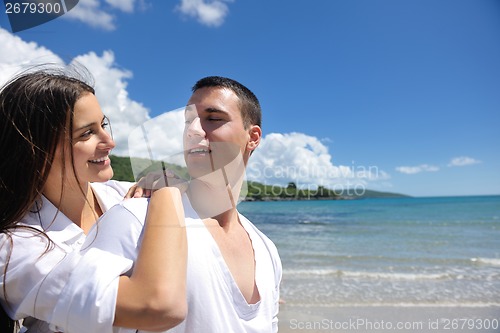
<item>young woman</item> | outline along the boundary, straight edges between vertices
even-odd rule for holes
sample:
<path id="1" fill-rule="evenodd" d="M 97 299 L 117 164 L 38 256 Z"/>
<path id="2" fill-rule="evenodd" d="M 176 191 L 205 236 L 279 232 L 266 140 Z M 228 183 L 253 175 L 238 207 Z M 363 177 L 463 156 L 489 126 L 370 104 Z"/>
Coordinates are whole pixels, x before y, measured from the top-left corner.
<path id="1" fill-rule="evenodd" d="M 165 188 L 154 193 L 150 200 L 147 220 L 142 236 L 139 255 L 135 262 L 93 248 L 91 239 L 81 248 L 91 227 L 95 238 L 99 228 L 97 221 L 104 212 L 120 202 L 131 184 L 121 184 L 110 180 L 113 174 L 108 154 L 115 145 L 108 131 L 108 120 L 102 113 L 92 87 L 80 80 L 64 74 L 40 70 L 20 75 L 12 80 L 0 90 L 0 170 L 0 302 L 8 317 L 3 313 L 1 332 L 14 330 L 13 320 L 24 319 L 23 324 L 31 332 L 112 332 L 112 325 L 147 330 L 166 330 L 182 321 L 187 310 L 185 292 L 186 266 L 186 238 L 183 222 L 180 194 L 176 188 Z"/>

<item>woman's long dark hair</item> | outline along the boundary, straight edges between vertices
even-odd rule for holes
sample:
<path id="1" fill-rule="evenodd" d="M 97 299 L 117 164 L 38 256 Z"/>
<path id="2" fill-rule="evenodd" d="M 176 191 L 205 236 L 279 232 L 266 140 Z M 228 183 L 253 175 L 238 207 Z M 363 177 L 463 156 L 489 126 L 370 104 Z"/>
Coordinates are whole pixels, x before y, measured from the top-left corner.
<path id="1" fill-rule="evenodd" d="M 7 244 L 0 244 L 0 247 L 7 246 L 11 251 L 12 243 L 10 234 L 14 229 L 19 227 L 18 223 L 33 206 L 35 202 L 41 195 L 54 159 L 56 149 L 61 140 L 67 138 L 71 140 L 74 106 L 77 100 L 85 93 L 94 93 L 94 89 L 83 81 L 61 72 L 42 70 L 26 72 L 9 81 L 0 91 L 0 156 L 4 156 L 0 161 L 0 232 L 7 235 L 6 240 Z M 14 322 L 5 312 L 2 307 L 0 315 L 0 332 L 13 332 L 16 326 Z M 4 296 L 7 305 L 7 290 L 5 290 L 5 277 L 10 258 L 5 258 L 4 283 Z"/>

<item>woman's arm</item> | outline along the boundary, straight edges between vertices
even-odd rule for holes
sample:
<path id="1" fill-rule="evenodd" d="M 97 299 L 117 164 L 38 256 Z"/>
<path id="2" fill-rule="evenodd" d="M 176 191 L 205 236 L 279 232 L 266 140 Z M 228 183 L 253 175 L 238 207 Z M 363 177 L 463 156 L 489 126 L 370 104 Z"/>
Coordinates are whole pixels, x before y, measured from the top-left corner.
<path id="1" fill-rule="evenodd" d="M 12 312 L 19 318 L 31 316 L 50 323 L 52 330 L 77 333 L 98 332 L 113 332 L 113 325 L 150 331 L 165 330 L 181 322 L 187 310 L 185 289 L 187 250 L 183 211 L 179 190 L 173 188 L 164 188 L 153 195 L 148 206 L 148 199 L 130 199 L 114 206 L 101 217 L 88 234 L 79 251 L 66 252 L 58 246 L 41 256 L 29 255 L 39 242 L 42 249 L 33 253 L 43 253 L 44 243 L 36 241 L 41 237 L 16 237 L 14 249 L 25 254 L 13 253 L 9 268 L 23 264 L 23 272 L 8 275 L 10 283 L 7 287 L 14 308 Z M 33 285 L 35 276 L 38 288 L 20 288 L 19 280 L 25 281 L 24 285 Z M 32 262 L 26 262 L 25 258 L 31 258 Z"/>
<path id="2" fill-rule="evenodd" d="M 138 329 L 160 331 L 169 329 L 183 321 L 187 312 L 186 291 L 186 277 L 187 243 L 181 197 L 179 190 L 175 188 L 164 188 L 155 192 L 151 197 L 138 256 L 131 277 L 124 276 L 120 277 L 115 315 L 114 326 L 133 327 Z"/>

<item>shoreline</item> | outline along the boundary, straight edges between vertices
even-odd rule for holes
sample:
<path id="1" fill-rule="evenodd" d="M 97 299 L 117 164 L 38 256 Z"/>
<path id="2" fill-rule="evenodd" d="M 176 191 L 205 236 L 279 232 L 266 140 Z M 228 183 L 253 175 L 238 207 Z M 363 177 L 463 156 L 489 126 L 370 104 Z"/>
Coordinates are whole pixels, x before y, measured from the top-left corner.
<path id="1" fill-rule="evenodd" d="M 354 332 L 359 333 L 370 332 L 500 332 L 500 304 L 459 305 L 371 305 L 349 306 L 296 305 L 287 303 L 280 305 L 279 320 L 279 333 L 295 333 Z"/>

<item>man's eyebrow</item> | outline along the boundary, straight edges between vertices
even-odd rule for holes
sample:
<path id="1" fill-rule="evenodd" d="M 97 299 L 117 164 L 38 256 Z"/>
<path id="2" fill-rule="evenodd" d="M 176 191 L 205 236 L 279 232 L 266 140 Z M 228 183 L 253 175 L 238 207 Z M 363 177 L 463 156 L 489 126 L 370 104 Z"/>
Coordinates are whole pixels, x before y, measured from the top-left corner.
<path id="1" fill-rule="evenodd" d="M 228 112 L 227 111 L 215 108 L 214 108 L 211 107 L 207 108 L 203 110 L 201 111 L 203 111 L 210 114 L 213 113 L 217 113 L 228 114 Z"/>
<path id="2" fill-rule="evenodd" d="M 215 114 L 221 114 L 228 115 L 229 113 L 228 111 L 222 110 L 215 107 L 208 107 L 203 109 L 199 109 L 186 107 L 185 110 L 185 114 L 195 112 L 199 115 L 200 113 Z"/>

